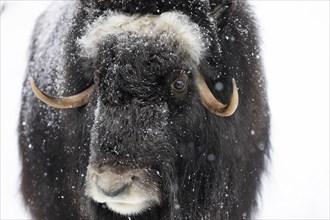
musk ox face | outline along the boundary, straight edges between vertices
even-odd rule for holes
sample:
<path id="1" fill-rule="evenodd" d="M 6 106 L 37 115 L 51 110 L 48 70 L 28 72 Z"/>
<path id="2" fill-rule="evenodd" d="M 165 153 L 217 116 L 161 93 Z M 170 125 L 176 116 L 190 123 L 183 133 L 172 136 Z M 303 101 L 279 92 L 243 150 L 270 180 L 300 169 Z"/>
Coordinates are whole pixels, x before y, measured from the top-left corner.
<path id="1" fill-rule="evenodd" d="M 171 196 L 175 195 L 176 164 L 179 157 L 179 149 L 187 140 L 187 135 L 190 131 L 189 127 L 198 127 L 198 119 L 190 117 L 190 112 L 199 112 L 192 115 L 202 117 L 206 111 L 221 116 L 229 116 L 234 113 L 238 103 L 237 87 L 233 81 L 233 94 L 230 102 L 227 106 L 216 100 L 208 88 L 200 71 L 200 62 L 207 50 L 208 43 L 202 29 L 190 21 L 187 16 L 174 12 L 164 13 L 160 15 L 132 16 L 109 12 L 93 22 L 79 41 L 81 48 L 81 55 L 93 61 L 95 82 L 93 86 L 78 95 L 62 98 L 49 97 L 42 93 L 31 81 L 34 92 L 44 102 L 57 108 L 69 108 L 81 106 L 87 103 L 92 93 L 97 93 L 97 105 L 95 109 L 95 119 L 91 133 L 90 158 L 86 181 L 86 195 L 99 203 L 105 203 L 109 209 L 124 215 L 138 214 L 156 205 L 160 205 Z M 188 136 L 199 136 L 198 132 Z"/>
<path id="2" fill-rule="evenodd" d="M 149 36 L 145 29 L 150 27 L 144 24 L 143 33 L 126 31 L 105 36 L 97 46 L 98 50 L 95 60 L 95 82 L 98 95 L 97 108 L 95 112 L 95 120 L 92 131 L 90 164 L 88 170 L 86 194 L 97 202 L 106 203 L 109 209 L 124 215 L 136 214 L 161 203 L 173 189 L 175 165 L 181 140 L 174 133 L 176 128 L 180 126 L 180 122 L 191 109 L 196 94 L 193 76 L 197 65 L 184 49 L 179 40 L 174 39 L 173 33 L 163 32 L 154 33 L 155 36 Z M 139 22 L 154 23 L 147 19 L 156 19 L 142 17 L 136 26 L 141 25 Z"/>

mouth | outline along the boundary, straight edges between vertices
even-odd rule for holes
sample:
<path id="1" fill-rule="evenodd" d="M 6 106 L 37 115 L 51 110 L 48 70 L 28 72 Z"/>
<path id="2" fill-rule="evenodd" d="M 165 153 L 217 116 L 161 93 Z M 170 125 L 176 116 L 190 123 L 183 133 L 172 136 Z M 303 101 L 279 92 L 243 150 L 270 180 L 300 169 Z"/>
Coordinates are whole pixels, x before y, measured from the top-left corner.
<path id="1" fill-rule="evenodd" d="M 137 203 L 121 202 L 106 202 L 107 207 L 113 211 L 122 215 L 136 215 L 143 212 L 145 210 L 152 206 L 148 202 L 144 203 Z"/>
<path id="2" fill-rule="evenodd" d="M 131 175 L 132 171 L 128 176 L 127 173 L 122 174 L 118 174 L 111 172 L 98 173 L 92 168 L 89 167 L 87 172 L 86 195 L 98 203 L 104 203 L 111 210 L 122 215 L 136 215 L 141 213 L 153 206 L 160 204 L 160 191 L 158 185 L 155 181 L 151 181 L 146 176 L 145 171 L 134 172 L 134 176 Z M 140 175 L 136 179 L 135 175 Z"/>

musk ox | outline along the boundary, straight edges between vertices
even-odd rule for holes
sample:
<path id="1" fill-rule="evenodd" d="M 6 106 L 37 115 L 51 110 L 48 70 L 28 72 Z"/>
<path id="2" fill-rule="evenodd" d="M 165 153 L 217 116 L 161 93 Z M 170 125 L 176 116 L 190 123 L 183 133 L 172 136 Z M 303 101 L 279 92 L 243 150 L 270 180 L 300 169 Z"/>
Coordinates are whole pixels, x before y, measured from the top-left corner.
<path id="1" fill-rule="evenodd" d="M 218 219 L 250 219 L 255 210 L 260 181 L 269 150 L 269 113 L 257 31 L 252 13 L 245 1 L 225 0 L 152 0 L 79 0 L 52 4 L 38 19 L 33 36 L 26 78 L 23 89 L 19 129 L 20 152 L 22 164 L 22 178 L 21 187 L 25 203 L 35 219 L 133 219 L 137 220 Z"/>

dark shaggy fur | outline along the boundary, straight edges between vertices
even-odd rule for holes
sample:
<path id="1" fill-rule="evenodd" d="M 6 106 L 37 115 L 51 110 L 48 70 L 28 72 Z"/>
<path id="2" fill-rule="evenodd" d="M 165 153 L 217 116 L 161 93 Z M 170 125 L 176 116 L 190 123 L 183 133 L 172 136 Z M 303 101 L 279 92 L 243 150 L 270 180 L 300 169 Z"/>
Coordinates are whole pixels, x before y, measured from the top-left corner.
<path id="1" fill-rule="evenodd" d="M 98 1 L 82 0 L 71 5 L 77 10 L 62 8 L 55 25 L 50 28 L 43 25 L 47 12 L 40 17 L 34 33 L 28 70 L 28 74 L 33 76 L 42 90 L 51 95 L 71 95 L 83 90 L 95 81 L 97 88 L 89 104 L 75 109 L 65 110 L 53 109 L 35 98 L 26 80 L 24 84 L 19 131 L 20 152 L 22 163 L 22 189 L 24 200 L 35 219 L 129 219 L 112 212 L 102 204 L 98 204 L 85 196 L 86 171 L 89 162 L 134 167 L 144 167 L 160 173 L 160 177 L 155 177 L 161 186 L 162 204 L 149 209 L 137 216 L 129 216 L 133 220 L 204 219 L 250 219 L 256 207 L 257 194 L 269 149 L 269 116 L 263 71 L 260 63 L 258 38 L 252 14 L 248 6 L 243 1 L 221 0 L 202 1 L 198 0 L 187 1 L 175 0 L 170 1 L 102 0 Z M 188 15 L 193 22 L 197 23 L 209 39 L 211 44 L 198 69 L 190 66 L 174 54 L 176 45 L 165 45 L 157 39 L 145 46 L 146 42 L 131 38 L 125 41 L 110 37 L 100 47 L 100 54 L 94 59 L 80 58 L 77 40 L 85 33 L 85 27 L 108 9 L 133 14 L 156 14 L 176 10 Z M 202 71 L 210 88 L 218 99 L 228 104 L 232 88 L 230 79 L 235 78 L 239 89 L 240 102 L 237 111 L 230 117 L 226 118 L 213 115 L 204 108 L 199 99 L 193 76 L 197 70 Z M 179 74 L 188 76 L 188 89 L 183 95 L 172 93 L 170 84 Z M 43 29 L 49 28 L 50 34 L 41 41 Z M 220 91 L 213 88 L 220 81 L 225 88 Z"/>

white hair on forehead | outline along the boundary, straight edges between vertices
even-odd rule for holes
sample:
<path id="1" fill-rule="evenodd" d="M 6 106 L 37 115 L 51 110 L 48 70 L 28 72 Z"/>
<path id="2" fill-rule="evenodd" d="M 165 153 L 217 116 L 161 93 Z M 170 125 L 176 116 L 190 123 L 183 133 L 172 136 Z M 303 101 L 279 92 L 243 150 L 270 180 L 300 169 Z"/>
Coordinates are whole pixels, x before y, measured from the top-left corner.
<path id="1" fill-rule="evenodd" d="M 192 60 L 198 64 L 204 53 L 206 46 L 205 40 L 203 39 L 202 34 L 198 25 L 190 21 L 189 17 L 178 12 L 168 12 L 157 15 L 147 15 L 143 16 L 139 15 L 128 15 L 116 12 L 108 11 L 105 15 L 101 16 L 88 27 L 86 34 L 79 39 L 79 43 L 83 50 L 83 56 L 90 57 L 95 57 L 98 52 L 98 46 L 108 35 L 118 35 L 128 33 L 133 33 L 139 36 L 151 38 L 163 35 L 167 35 L 169 40 L 173 40 L 179 42 L 179 52 L 182 53 L 188 54 Z"/>

